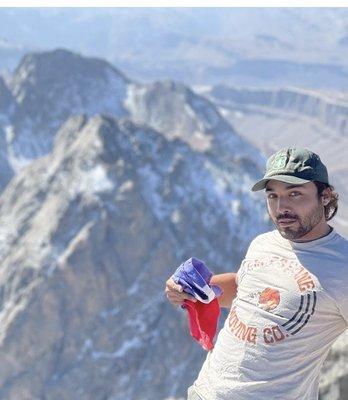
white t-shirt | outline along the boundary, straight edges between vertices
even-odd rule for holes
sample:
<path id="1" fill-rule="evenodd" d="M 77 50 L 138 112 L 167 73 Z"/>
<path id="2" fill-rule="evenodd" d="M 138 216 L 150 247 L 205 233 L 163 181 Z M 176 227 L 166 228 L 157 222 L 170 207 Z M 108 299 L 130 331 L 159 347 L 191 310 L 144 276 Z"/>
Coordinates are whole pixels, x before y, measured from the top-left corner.
<path id="1" fill-rule="evenodd" d="M 348 241 L 334 231 L 322 238 L 310 242 L 300 243 L 292 242 L 283 238 L 278 231 L 273 231 L 257 237 L 251 244 L 238 272 L 238 290 L 223 328 L 219 333 L 214 349 L 209 352 L 197 379 L 194 384 L 195 392 L 205 400 L 317 400 L 320 369 L 333 342 L 347 328 L 348 314 Z"/>

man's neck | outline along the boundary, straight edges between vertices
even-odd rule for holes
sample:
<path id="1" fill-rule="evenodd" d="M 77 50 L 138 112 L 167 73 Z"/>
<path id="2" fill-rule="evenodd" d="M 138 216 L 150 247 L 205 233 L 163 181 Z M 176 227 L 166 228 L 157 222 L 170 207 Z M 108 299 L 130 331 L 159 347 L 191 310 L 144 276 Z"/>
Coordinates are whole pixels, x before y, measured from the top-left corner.
<path id="1" fill-rule="evenodd" d="M 316 240 L 326 236 L 332 232 L 333 228 L 325 222 L 326 223 L 321 223 L 314 227 L 312 230 L 302 237 L 296 240 L 291 240 L 294 242 L 300 243 L 304 242 L 308 242 Z"/>

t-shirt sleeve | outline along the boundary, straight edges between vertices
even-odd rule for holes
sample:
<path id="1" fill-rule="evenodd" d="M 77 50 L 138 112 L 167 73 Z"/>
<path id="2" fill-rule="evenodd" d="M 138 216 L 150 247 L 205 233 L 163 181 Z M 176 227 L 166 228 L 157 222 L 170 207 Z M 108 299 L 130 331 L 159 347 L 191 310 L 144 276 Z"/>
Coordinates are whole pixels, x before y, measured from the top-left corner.
<path id="1" fill-rule="evenodd" d="M 252 258 L 253 254 L 258 247 L 260 246 L 260 242 L 262 239 L 261 240 L 261 235 L 260 235 L 253 239 L 248 248 L 246 254 L 245 259 Z"/>
<path id="2" fill-rule="evenodd" d="M 237 286 L 241 280 L 242 280 L 244 272 L 243 271 L 243 265 L 246 259 L 252 258 L 253 253 L 258 245 L 258 237 L 256 237 L 250 244 L 247 250 L 245 257 L 237 271 L 236 280 Z"/>
<path id="3" fill-rule="evenodd" d="M 335 274 L 335 285 L 332 291 L 332 296 L 336 299 L 336 303 L 338 307 L 340 313 L 344 319 L 348 328 L 348 267 L 347 263 L 348 257 L 348 241 L 339 236 L 335 244 L 337 250 L 338 258 L 338 263 L 339 269 Z"/>
<path id="4" fill-rule="evenodd" d="M 338 307 L 341 314 L 345 320 L 348 327 L 348 292 L 344 297 L 338 300 Z"/>

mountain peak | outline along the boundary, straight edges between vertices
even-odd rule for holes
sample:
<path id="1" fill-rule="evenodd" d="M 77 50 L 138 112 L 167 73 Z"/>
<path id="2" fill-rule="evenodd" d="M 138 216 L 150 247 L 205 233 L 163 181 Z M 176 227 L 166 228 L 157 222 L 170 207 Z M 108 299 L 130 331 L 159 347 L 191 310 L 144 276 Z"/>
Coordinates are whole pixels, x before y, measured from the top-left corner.
<path id="1" fill-rule="evenodd" d="M 25 104 L 29 101 L 31 103 L 36 100 L 34 96 L 36 91 L 38 97 L 45 96 L 47 91 L 51 91 L 51 98 L 55 95 L 59 98 L 60 92 L 65 89 L 72 91 L 70 97 L 79 98 L 79 89 L 85 87 L 96 86 L 98 83 L 107 86 L 117 82 L 118 86 L 123 86 L 130 82 L 123 74 L 106 61 L 97 58 L 85 57 L 67 50 L 61 49 L 56 50 L 38 53 L 32 53 L 25 55 L 16 70 L 11 81 L 11 89 L 19 104 Z M 92 99 L 86 100 L 81 102 L 90 103 Z"/>
<path id="2" fill-rule="evenodd" d="M 29 78 L 33 83 L 42 80 L 66 80 L 75 79 L 82 75 L 87 79 L 99 78 L 100 73 L 104 70 L 119 76 L 119 78 L 128 83 L 128 80 L 122 73 L 107 62 L 101 59 L 83 56 L 77 53 L 64 49 L 56 49 L 51 51 L 32 53 L 25 55 L 15 71 L 13 78 L 14 91 L 16 92 L 17 87 L 24 79 Z"/>
<path id="3" fill-rule="evenodd" d="M 58 49 L 53 51 L 38 53 L 32 53 L 25 56 L 15 72 L 10 85 L 12 92 L 17 104 L 16 111 L 13 117 L 13 134 L 12 151 L 15 158 L 32 159 L 45 154 L 51 149 L 55 133 L 62 123 L 71 115 L 85 114 L 91 116 L 98 114 L 106 114 L 118 117 L 126 115 L 123 105 L 126 90 L 129 80 L 111 65 L 105 61 L 94 58 L 85 57 L 63 49 Z M 27 138 L 30 131 L 31 138 Z M 31 142 L 30 147 L 27 142 Z"/>
<path id="4" fill-rule="evenodd" d="M 191 89 L 181 83 L 165 80 L 167 81 L 159 81 L 145 85 L 131 85 L 127 93 L 127 98 L 124 105 L 133 117 L 135 121 L 142 124 L 145 123 L 166 135 L 168 139 L 179 138 L 191 146 L 194 150 L 201 151 L 206 151 L 210 149 L 215 130 L 227 124 L 212 104 L 207 100 L 191 91 Z"/>

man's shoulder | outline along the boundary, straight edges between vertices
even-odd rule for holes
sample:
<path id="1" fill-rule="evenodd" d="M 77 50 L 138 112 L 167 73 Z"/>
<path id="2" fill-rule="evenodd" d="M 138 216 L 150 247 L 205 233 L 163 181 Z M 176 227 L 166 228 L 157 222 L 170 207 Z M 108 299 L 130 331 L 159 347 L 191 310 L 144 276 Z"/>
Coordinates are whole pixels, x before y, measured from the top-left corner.
<path id="1" fill-rule="evenodd" d="M 348 257 L 348 240 L 340 234 L 337 232 L 335 232 L 334 240 L 333 241 L 333 245 L 338 252 L 345 254 L 346 257 Z"/>
<path id="2" fill-rule="evenodd" d="M 273 244 L 278 241 L 280 236 L 277 230 L 274 230 L 266 232 L 260 234 L 254 238 L 251 242 L 249 246 L 249 250 L 253 249 L 254 248 L 262 246 L 266 246 L 269 244 Z"/>
<path id="3" fill-rule="evenodd" d="M 251 243 L 251 244 L 255 243 L 259 243 L 272 241 L 278 238 L 278 236 L 280 236 L 277 230 L 271 230 L 273 231 L 268 231 L 260 234 L 253 239 Z"/>
<path id="4" fill-rule="evenodd" d="M 348 247 L 348 242 L 347 238 L 343 237 L 341 234 L 336 231 L 335 230 L 335 235 L 338 241 L 340 241 L 341 244 Z"/>

